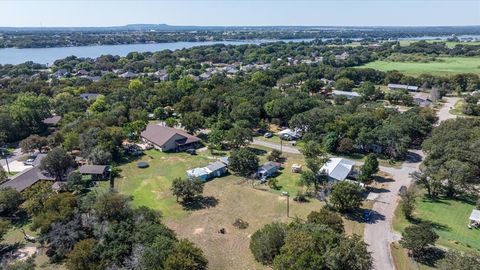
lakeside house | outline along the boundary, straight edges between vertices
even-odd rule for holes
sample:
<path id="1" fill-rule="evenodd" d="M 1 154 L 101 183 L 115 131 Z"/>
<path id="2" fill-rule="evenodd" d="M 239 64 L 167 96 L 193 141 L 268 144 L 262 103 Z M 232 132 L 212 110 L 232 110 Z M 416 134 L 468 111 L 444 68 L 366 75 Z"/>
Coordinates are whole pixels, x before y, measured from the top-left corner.
<path id="1" fill-rule="evenodd" d="M 341 158 L 331 158 L 321 167 L 320 171 L 327 174 L 328 175 L 329 181 L 343 181 L 349 177 L 353 177 L 355 173 L 353 169 L 355 164 L 355 162 L 347 159 Z"/>
<path id="2" fill-rule="evenodd" d="M 415 92 L 419 90 L 419 87 L 415 86 L 406 85 L 402 84 L 388 84 L 387 87 L 391 90 L 404 90 L 411 91 Z"/>
<path id="3" fill-rule="evenodd" d="M 151 144 L 157 149 L 164 152 L 171 151 L 182 151 L 186 149 L 193 148 L 197 148 L 202 140 L 182 130 L 159 125 L 157 124 L 149 124 L 146 128 L 140 135 L 141 139 L 145 142 Z"/>

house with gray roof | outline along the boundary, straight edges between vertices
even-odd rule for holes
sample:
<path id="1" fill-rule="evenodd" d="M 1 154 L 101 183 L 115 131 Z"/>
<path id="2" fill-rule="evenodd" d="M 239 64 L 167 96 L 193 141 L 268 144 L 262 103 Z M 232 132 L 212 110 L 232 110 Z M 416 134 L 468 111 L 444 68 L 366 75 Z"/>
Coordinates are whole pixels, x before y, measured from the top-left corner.
<path id="1" fill-rule="evenodd" d="M 355 92 L 351 91 L 353 92 L 346 91 L 334 90 L 332 92 L 332 97 L 344 96 L 345 97 L 348 99 L 351 99 L 361 97 L 361 95 L 359 93 Z"/>
<path id="2" fill-rule="evenodd" d="M 29 187 L 42 180 L 47 181 L 54 181 L 55 179 L 47 173 L 42 171 L 39 166 L 42 159 L 46 157 L 46 154 L 38 154 L 33 163 L 33 167 L 22 172 L 16 175 L 10 180 L 0 185 L 0 188 L 4 188 L 9 187 L 13 188 L 18 191 L 21 192 Z"/>
<path id="3" fill-rule="evenodd" d="M 343 181 L 349 177 L 354 175 L 354 168 L 355 162 L 347 159 L 341 158 L 331 158 L 321 167 L 320 171 L 327 174 L 330 181 Z"/>

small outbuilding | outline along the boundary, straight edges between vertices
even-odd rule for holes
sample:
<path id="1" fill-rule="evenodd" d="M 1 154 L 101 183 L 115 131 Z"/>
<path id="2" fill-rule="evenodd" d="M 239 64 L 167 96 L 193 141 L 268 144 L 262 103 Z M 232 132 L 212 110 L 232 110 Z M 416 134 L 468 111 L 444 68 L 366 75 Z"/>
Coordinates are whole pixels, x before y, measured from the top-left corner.
<path id="1" fill-rule="evenodd" d="M 292 169 L 292 172 L 296 173 L 300 173 L 302 169 L 302 165 L 300 164 L 292 164 L 291 171 Z"/>
<path id="2" fill-rule="evenodd" d="M 264 180 L 277 174 L 280 169 L 281 165 L 280 163 L 270 161 L 270 162 L 265 163 L 264 165 L 258 168 L 257 173 L 257 178 Z"/>
<path id="3" fill-rule="evenodd" d="M 186 174 L 187 173 L 188 178 L 193 179 L 197 178 L 201 180 L 202 181 L 207 181 L 209 178 L 209 174 L 205 168 L 193 168 L 195 169 L 187 170 Z"/>
<path id="4" fill-rule="evenodd" d="M 108 178 L 108 166 L 104 165 L 84 165 L 79 168 L 79 172 L 83 175 L 88 175 L 92 176 L 93 179 L 104 179 Z"/>

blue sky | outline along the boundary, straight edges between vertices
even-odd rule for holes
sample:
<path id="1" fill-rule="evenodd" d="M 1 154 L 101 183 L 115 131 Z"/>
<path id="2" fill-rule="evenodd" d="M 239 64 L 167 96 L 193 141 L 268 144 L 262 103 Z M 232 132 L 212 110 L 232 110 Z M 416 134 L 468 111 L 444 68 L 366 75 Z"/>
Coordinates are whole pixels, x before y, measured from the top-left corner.
<path id="1" fill-rule="evenodd" d="M 353 26 L 404 25 L 408 26 L 421 25 L 480 25 L 480 0 L 308 0 L 254 0 L 178 0 L 174 1 L 154 0 L 101 0 L 97 1 L 59 0 L 54 1 L 0 0 L 0 26 L 107 26 L 140 23 L 164 23 L 174 25 L 327 25 Z"/>

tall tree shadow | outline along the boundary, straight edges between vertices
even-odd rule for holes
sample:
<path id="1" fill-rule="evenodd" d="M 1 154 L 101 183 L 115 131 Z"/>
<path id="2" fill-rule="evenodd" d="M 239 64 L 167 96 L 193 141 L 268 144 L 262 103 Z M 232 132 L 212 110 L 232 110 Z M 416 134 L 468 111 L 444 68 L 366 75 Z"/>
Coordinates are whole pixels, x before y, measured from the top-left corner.
<path id="1" fill-rule="evenodd" d="M 217 206 L 219 201 L 215 197 L 211 196 L 198 196 L 193 199 L 189 201 L 183 202 L 181 204 L 184 209 L 184 210 L 191 211 L 199 210 L 203 209 L 210 208 Z"/>

